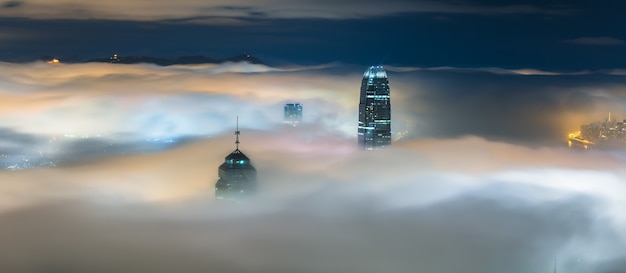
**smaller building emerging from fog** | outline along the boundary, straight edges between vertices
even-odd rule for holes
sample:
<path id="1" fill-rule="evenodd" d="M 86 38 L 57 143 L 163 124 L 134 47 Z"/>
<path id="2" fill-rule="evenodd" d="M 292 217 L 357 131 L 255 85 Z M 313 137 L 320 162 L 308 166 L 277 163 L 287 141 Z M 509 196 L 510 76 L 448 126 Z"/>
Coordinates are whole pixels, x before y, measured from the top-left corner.
<path id="1" fill-rule="evenodd" d="M 224 163 L 219 166 L 218 173 L 219 178 L 215 186 L 215 193 L 216 199 L 222 200 L 225 199 L 237 199 L 256 192 L 257 184 L 257 177 L 256 170 L 251 163 L 250 159 L 245 154 L 239 150 L 239 138 L 240 132 L 237 124 L 237 128 L 235 133 L 236 137 L 236 149 L 226 157 Z"/>
<path id="2" fill-rule="evenodd" d="M 302 122 L 302 105 L 299 103 L 289 103 L 284 105 L 284 123 L 287 124 L 294 126 Z"/>

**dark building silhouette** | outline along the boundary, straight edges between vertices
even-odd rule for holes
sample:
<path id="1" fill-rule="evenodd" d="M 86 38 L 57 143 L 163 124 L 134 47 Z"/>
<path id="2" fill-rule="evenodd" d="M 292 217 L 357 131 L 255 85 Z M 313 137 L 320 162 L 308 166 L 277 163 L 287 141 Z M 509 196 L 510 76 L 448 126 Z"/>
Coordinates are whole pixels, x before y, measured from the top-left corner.
<path id="1" fill-rule="evenodd" d="M 240 133 L 237 123 L 237 128 L 235 133 L 236 137 L 236 149 L 226 157 L 224 163 L 219 166 L 218 173 L 219 178 L 215 186 L 215 195 L 217 199 L 236 199 L 255 192 L 257 185 L 257 177 L 256 170 L 251 163 L 250 159 L 245 154 L 239 150 L 239 137 Z"/>
<path id="2" fill-rule="evenodd" d="M 360 93 L 359 113 L 358 136 L 358 144 L 365 149 L 370 150 L 390 145 L 391 143 L 391 122 L 390 89 L 386 71 L 380 66 L 373 66 L 364 72 Z"/>
<path id="3" fill-rule="evenodd" d="M 284 123 L 290 125 L 295 126 L 302 121 L 302 105 L 299 103 L 289 103 L 284 105 Z"/>

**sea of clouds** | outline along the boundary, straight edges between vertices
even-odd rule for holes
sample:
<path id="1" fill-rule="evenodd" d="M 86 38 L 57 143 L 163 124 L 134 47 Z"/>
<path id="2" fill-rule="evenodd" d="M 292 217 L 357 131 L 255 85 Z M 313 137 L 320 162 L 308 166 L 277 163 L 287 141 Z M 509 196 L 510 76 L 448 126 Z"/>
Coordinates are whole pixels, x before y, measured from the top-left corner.
<path id="1" fill-rule="evenodd" d="M 555 264 L 559 272 L 621 272 L 626 265 L 626 184 L 623 152 L 567 150 L 564 135 L 582 123 L 602 119 L 606 111 L 623 112 L 623 81 L 619 75 L 525 75 L 469 71 L 429 71 L 410 69 L 390 71 L 394 132 L 409 132 L 389 148 L 368 152 L 356 148 L 356 113 L 362 68 L 336 64 L 326 66 L 277 68 L 247 64 L 164 67 L 150 65 L 64 64 L 0 64 L 0 148 L 4 153 L 17 152 L 65 134 L 100 137 L 86 144 L 64 146 L 62 151 L 77 159 L 54 168 L 38 168 L 19 171 L 0 171 L 0 269 L 13 272 L 552 272 Z M 234 147 L 235 116 L 240 120 L 242 151 L 250 157 L 259 174 L 260 195 L 241 202 L 215 202 L 213 193 L 218 167 Z M 185 138 L 179 144 L 157 152 L 105 155 L 93 148 L 114 138 L 131 148 L 150 138 Z M 304 122 L 296 128 L 282 126 L 282 104 L 297 101 L 304 105 Z"/>

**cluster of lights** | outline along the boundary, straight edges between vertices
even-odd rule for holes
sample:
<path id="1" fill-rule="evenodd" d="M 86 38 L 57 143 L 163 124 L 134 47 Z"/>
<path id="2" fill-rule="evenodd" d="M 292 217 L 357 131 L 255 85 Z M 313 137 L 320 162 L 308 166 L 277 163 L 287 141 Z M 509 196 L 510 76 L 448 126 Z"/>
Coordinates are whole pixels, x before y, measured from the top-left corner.
<path id="1" fill-rule="evenodd" d="M 568 134 L 568 147 L 572 147 L 574 143 L 582 144 L 582 145 L 584 149 L 588 149 L 590 146 L 595 144 L 595 143 L 588 140 L 582 138 L 581 133 L 581 131 L 575 131 L 577 132 L 572 132 Z"/>
<path id="2" fill-rule="evenodd" d="M 384 66 L 372 66 L 363 74 L 364 78 L 367 78 L 371 79 L 376 78 L 387 78 L 387 74 L 383 67 Z"/>

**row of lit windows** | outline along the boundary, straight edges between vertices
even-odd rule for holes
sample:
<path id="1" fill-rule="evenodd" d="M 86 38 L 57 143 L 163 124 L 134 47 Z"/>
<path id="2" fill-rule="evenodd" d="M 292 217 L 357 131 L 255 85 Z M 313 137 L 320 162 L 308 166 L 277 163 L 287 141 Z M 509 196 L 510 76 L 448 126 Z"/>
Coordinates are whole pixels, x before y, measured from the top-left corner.
<path id="1" fill-rule="evenodd" d="M 228 160 L 227 159 L 227 163 L 232 165 L 233 164 L 237 164 L 244 165 L 246 163 L 245 160 L 239 160 L 235 161 L 232 159 Z"/>
<path id="2" fill-rule="evenodd" d="M 390 99 L 390 95 L 367 95 L 367 98 L 382 99 Z"/>

